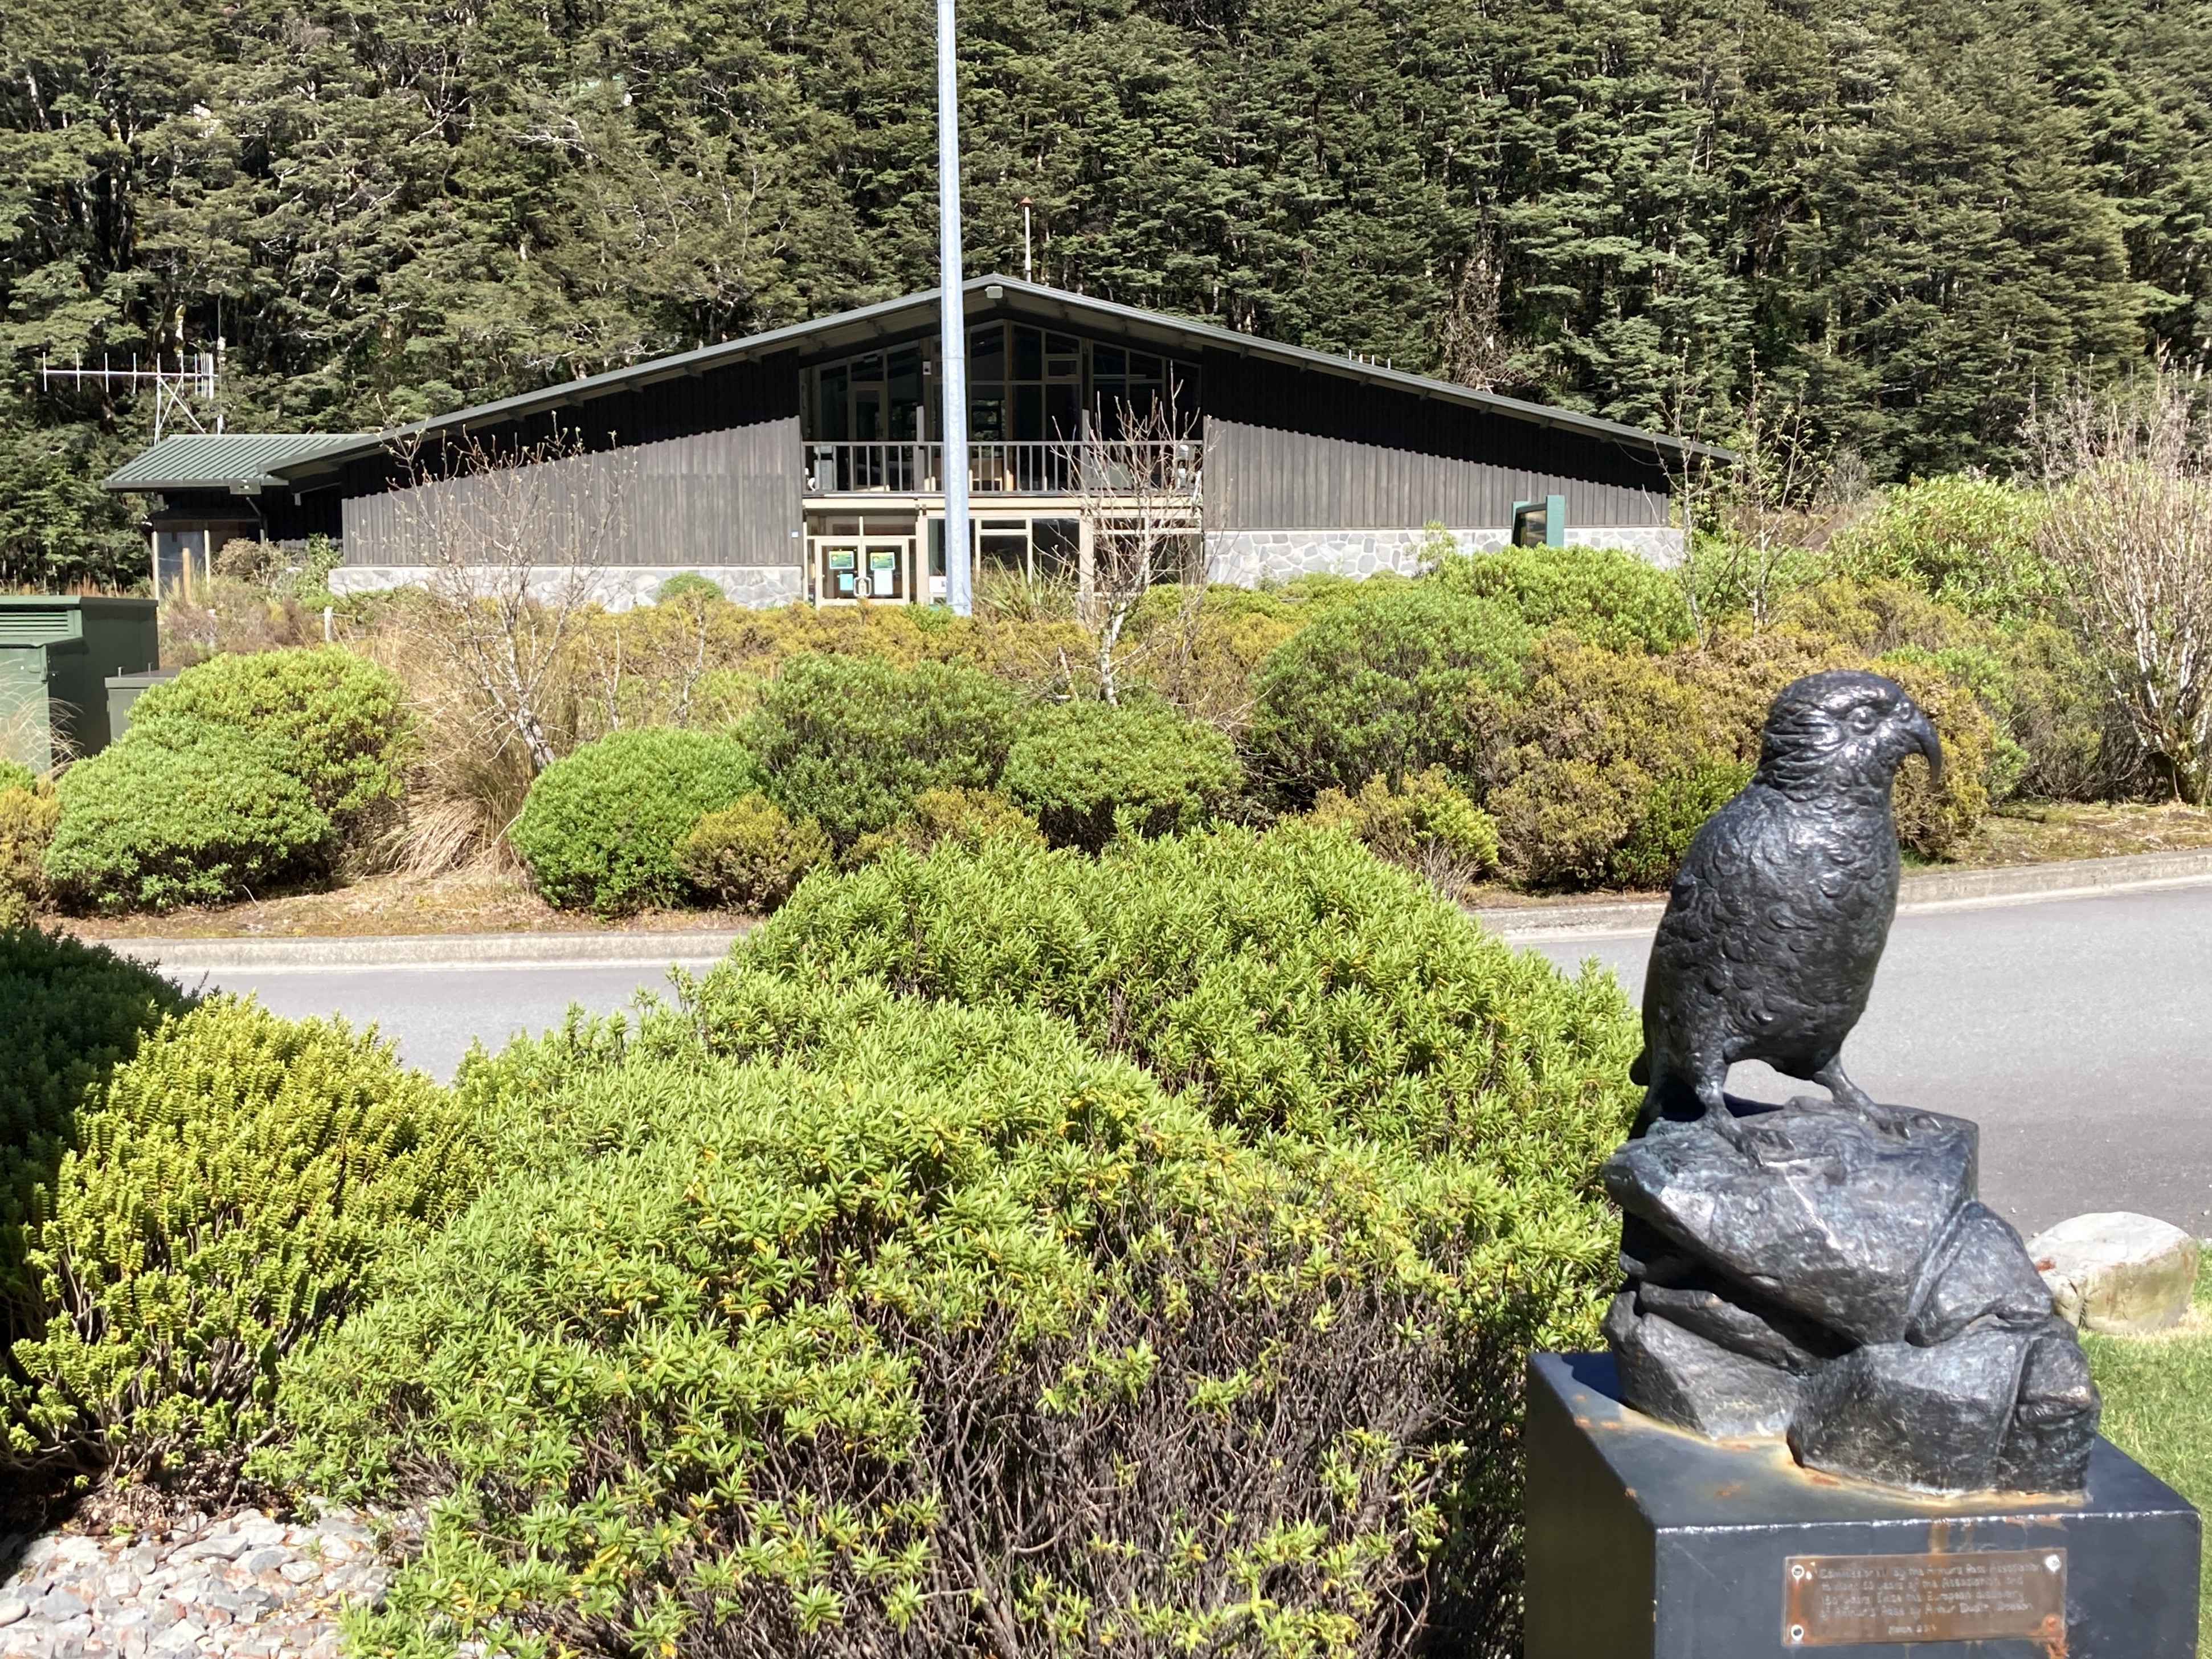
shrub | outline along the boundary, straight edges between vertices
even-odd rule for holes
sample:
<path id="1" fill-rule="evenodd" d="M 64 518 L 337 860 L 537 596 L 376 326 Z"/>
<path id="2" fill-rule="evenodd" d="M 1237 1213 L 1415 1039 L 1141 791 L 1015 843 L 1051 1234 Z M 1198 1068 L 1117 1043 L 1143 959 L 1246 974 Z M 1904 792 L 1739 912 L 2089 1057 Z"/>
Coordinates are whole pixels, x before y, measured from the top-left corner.
<path id="1" fill-rule="evenodd" d="M 1937 654 L 1933 662 L 1948 678 L 1974 690 L 1997 720 L 2003 736 L 2021 751 L 2011 781 L 2017 793 L 2042 799 L 2094 799 L 2123 792 L 2135 782 L 2128 744 L 2114 740 L 2117 709 L 2094 661 L 2073 636 L 2055 625 L 2039 623 L 2008 632 L 1984 650 L 1996 672 L 1987 673 L 1954 656 Z M 1992 787 L 1993 800 L 2014 792 Z"/>
<path id="2" fill-rule="evenodd" d="M 1497 820 L 1503 865 L 1516 879 L 1533 887 L 1573 888 L 1672 878 L 1661 848 L 1670 844 L 1675 858 L 1686 848 L 1686 836 L 1669 838 L 1686 800 L 1699 798 L 1689 780 L 1716 777 L 1756 753 L 1756 726 L 1765 708 L 1721 708 L 1669 660 L 1618 653 L 1556 635 L 1538 646 L 1526 690 L 1493 719 L 1498 743 L 1485 763 L 1486 806 Z M 1668 827 L 1647 822 L 1655 811 Z"/>
<path id="3" fill-rule="evenodd" d="M 1235 747 L 1218 732 L 1193 724 L 1168 708 L 1081 702 L 1047 707 L 1032 714 L 1009 752 L 1000 786 L 1006 795 L 1033 812 L 1048 842 L 1097 851 L 1121 830 L 1150 836 L 1196 829 L 1206 822 L 1240 782 Z"/>
<path id="4" fill-rule="evenodd" d="M 143 1035 L 191 1003 L 174 985 L 149 967 L 57 933 L 0 929 L 0 1370 L 15 1339 L 36 1335 L 43 1325 L 43 1299 L 23 1267 L 38 1224 L 52 1212 L 53 1176 L 64 1152 L 76 1142 L 78 1113 L 96 1103 L 113 1066 L 135 1054 Z"/>
<path id="5" fill-rule="evenodd" d="M 653 595 L 656 605 L 683 601 L 700 604 L 722 601 L 725 596 L 720 586 L 706 576 L 696 571 L 684 571 L 673 575 L 660 584 Z"/>
<path id="6" fill-rule="evenodd" d="M 27 790 L 33 787 L 38 781 L 37 775 L 27 765 L 0 757 L 0 792 L 19 788 Z"/>
<path id="7" fill-rule="evenodd" d="M 783 1654 L 1094 1651 L 1133 1645 L 1241 1651 L 1275 1628 L 1317 1632 L 1316 1651 L 1409 1645 L 1437 1608 L 1471 1651 L 1498 1652 L 1510 1635 L 1511 1424 L 1521 1356 L 1531 1343 L 1582 1339 L 1613 1240 L 1587 1170 L 1510 1194 L 1467 1160 L 1366 1146 L 1255 1145 L 1034 1012 L 926 1006 L 865 982 L 839 989 L 736 969 L 717 972 L 714 1042 L 671 1037 L 571 1093 L 562 1164 L 502 1181 L 368 1312 L 288 1369 L 282 1399 L 299 1437 L 260 1467 L 307 1489 L 368 1497 L 437 1470 L 453 1491 L 434 1508 L 424 1553 L 356 1630 L 364 1644 L 514 1647 L 579 1611 L 625 1649 Z"/>
<path id="8" fill-rule="evenodd" d="M 1570 629 L 1589 642 L 1623 652 L 1664 653 L 1690 641 L 1695 631 L 1680 577 L 1633 554 L 1617 550 L 1516 546 L 1494 553 L 1446 559 L 1429 580 L 1449 590 L 1490 599 L 1509 608 L 1538 633 L 1558 626 Z"/>
<path id="9" fill-rule="evenodd" d="M 347 824 L 399 796 L 408 732 L 405 688 L 392 672 L 336 645 L 216 656 L 148 690 L 133 704 L 129 737 L 133 741 L 159 740 L 182 722 L 211 722 L 283 738 L 293 757 L 291 763 L 320 810 Z"/>
<path id="10" fill-rule="evenodd" d="M 1246 739 L 1259 775 L 1288 804 L 1308 806 L 1323 787 L 1357 791 L 1371 776 L 1399 777 L 1440 764 L 1458 776 L 1468 774 L 1476 743 L 1465 715 L 1471 693 L 1514 684 L 1528 646 L 1528 630 L 1512 613 L 1496 603 L 1430 583 L 1386 582 L 1377 579 L 1349 602 L 1335 605 L 1265 659 L 1254 679 L 1255 709 Z"/>
<path id="11" fill-rule="evenodd" d="M 928 788 L 988 788 L 996 783 L 1015 732 L 1018 713 L 1015 693 L 985 673 L 946 664 L 922 662 L 906 671 L 872 659 L 810 656 L 790 659 L 742 730 L 767 775 L 766 791 L 788 815 L 816 819 L 842 852 L 870 831 L 884 830 L 907 815 L 917 794 Z"/>
<path id="12" fill-rule="evenodd" d="M 811 882 L 738 946 L 734 960 L 803 983 L 879 981 L 902 994 L 965 1003 L 1028 1005 L 1070 1021 L 1088 1042 L 1139 1062 L 1173 1090 L 1193 1090 L 1223 1121 L 1328 1137 L 1348 1131 L 1426 1146 L 1480 1145 L 1501 1168 L 1556 1169 L 1560 1147 L 1589 1146 L 1594 1159 L 1621 1109 L 1635 1033 L 1609 976 L 1564 981 L 1540 957 L 1519 955 L 1477 930 L 1453 906 L 1338 834 L 1297 823 L 1261 836 L 1240 830 L 1116 844 L 1097 860 L 995 842 L 970 854 L 915 860 L 896 853 L 850 876 Z M 712 1028 L 714 975 L 701 994 Z"/>
<path id="13" fill-rule="evenodd" d="M 43 1338 L 17 1344 L 15 1360 L 24 1376 L 10 1429 L 15 1462 L 134 1474 L 208 1458 L 220 1476 L 266 1435 L 279 1360 L 374 1292 L 383 1254 L 423 1234 L 456 1206 L 474 1179 L 481 1152 L 447 1093 L 395 1062 L 389 1045 L 335 1020 L 282 1020 L 250 1001 L 219 997 L 167 1023 L 114 1073 L 102 1104 L 79 1120 L 79 1147 L 61 1162 L 53 1209 L 33 1258 L 52 1310 Z"/>
<path id="14" fill-rule="evenodd" d="M 705 814 L 675 847 L 675 861 L 687 880 L 722 904 L 766 912 L 781 902 L 807 872 L 825 860 L 830 852 L 827 838 L 811 819 L 795 824 L 772 802 L 757 792 L 739 797 L 731 806 Z"/>
<path id="15" fill-rule="evenodd" d="M 1838 533 L 1829 550 L 1835 568 L 1859 580 L 1896 580 L 1975 616 L 1997 620 L 2023 620 L 2044 615 L 2057 591 L 2056 573 L 2035 545 L 2045 510 L 2039 493 L 1986 478 L 1952 474 L 1888 488 L 1870 518 Z"/>
<path id="16" fill-rule="evenodd" d="M 20 787 L 0 786 L 0 930 L 27 927 L 46 890 L 42 862 L 58 817 L 58 806 L 51 787 L 40 784 Z"/>
<path id="17" fill-rule="evenodd" d="M 1455 787 L 1440 767 L 1407 777 L 1396 790 L 1381 777 L 1372 779 L 1355 795 L 1335 790 L 1322 791 L 1310 816 L 1316 823 L 1344 830 L 1377 856 L 1419 872 L 1449 894 L 1498 863 L 1499 848 L 1495 821 Z"/>
<path id="18" fill-rule="evenodd" d="M 967 789 L 931 789 L 916 795 L 910 815 L 891 828 L 860 837 L 848 854 L 847 863 L 858 866 L 896 848 L 923 857 L 939 845 L 949 842 L 971 851 L 993 840 L 1011 838 L 1025 848 L 1042 848 L 1045 844 L 1036 819 L 1000 795 L 988 791 Z"/>
<path id="19" fill-rule="evenodd" d="M 1921 858 L 1942 858 L 1971 831 L 1988 808 L 1994 729 L 1972 694 L 1924 663 L 1897 656 L 1876 658 L 1784 628 L 1718 639 L 1711 650 L 1659 658 L 1620 655 L 1557 636 L 1539 645 L 1524 692 L 1480 719 L 1499 735 L 1484 763 L 1485 806 L 1498 819 L 1503 864 L 1516 878 L 1534 887 L 1664 886 L 1702 820 L 1751 777 L 1765 711 L 1782 686 L 1803 675 L 1838 666 L 1869 669 L 1897 678 L 1925 708 L 1944 740 L 1947 773 L 1941 788 L 1932 787 L 1925 768 L 1909 764 L 1899 775 L 1895 810 L 1902 844 Z"/>
<path id="20" fill-rule="evenodd" d="M 1220 584 L 1207 587 L 1194 611 L 1180 589 L 1164 586 L 1148 592 L 1132 616 L 1123 635 L 1133 673 L 1193 718 L 1233 733 L 1246 725 L 1251 712 L 1251 682 L 1261 662 L 1317 615 L 1322 607 L 1277 592 Z"/>
<path id="21" fill-rule="evenodd" d="M 724 736 L 669 727 L 648 727 L 614 732 L 549 767 L 535 779 L 508 837 L 549 902 L 611 915 L 681 901 L 685 878 L 676 860 L 674 848 L 708 812 L 720 811 L 760 786 L 759 770 L 744 746 Z"/>
<path id="22" fill-rule="evenodd" d="M 1668 886 L 1698 829 L 1748 783 L 1755 769 L 1752 763 L 1711 753 L 1672 769 L 1651 782 L 1632 805 L 1626 834 L 1608 861 L 1607 877 L 1625 886 L 1656 890 Z"/>
<path id="23" fill-rule="evenodd" d="M 46 878 L 64 902 L 110 913 L 222 902 L 319 877 L 329 871 L 338 831 L 298 775 L 294 753 L 284 742 L 216 722 L 171 720 L 153 730 L 131 729 L 121 741 L 69 769 L 56 787 L 60 817 L 43 862 Z"/>

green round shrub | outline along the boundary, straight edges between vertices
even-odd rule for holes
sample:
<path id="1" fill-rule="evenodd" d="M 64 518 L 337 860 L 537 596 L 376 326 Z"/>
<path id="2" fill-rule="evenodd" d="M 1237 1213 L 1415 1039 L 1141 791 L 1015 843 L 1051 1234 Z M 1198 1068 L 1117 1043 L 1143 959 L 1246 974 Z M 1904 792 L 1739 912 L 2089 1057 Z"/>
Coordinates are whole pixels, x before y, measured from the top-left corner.
<path id="1" fill-rule="evenodd" d="M 2024 488 L 1992 479 L 1954 474 L 1913 481 L 1884 489 L 1872 514 L 1838 533 L 1828 551 L 1833 568 L 1861 580 L 1893 579 L 1972 614 L 1997 621 L 2024 622 L 2046 617 L 2061 587 L 2057 571 L 2035 546 L 2045 500 L 2039 488 Z"/>
<path id="2" fill-rule="evenodd" d="M 661 605 L 688 600 L 696 603 L 721 602 L 725 596 L 720 586 L 706 576 L 696 571 L 683 571 L 663 581 L 655 591 L 654 602 Z"/>
<path id="3" fill-rule="evenodd" d="M 766 775 L 766 793 L 793 819 L 813 818 L 842 852 L 871 831 L 885 830 L 907 817 L 918 793 L 931 788 L 988 788 L 996 783 L 1018 726 L 1019 701 L 1013 690 L 981 671 L 928 661 L 903 671 L 875 658 L 804 655 L 787 661 L 742 732 Z"/>
<path id="4" fill-rule="evenodd" d="M 301 778 L 293 750 L 280 739 L 212 722 L 173 720 L 155 729 L 132 728 L 121 741 L 67 769 L 56 787 L 60 816 L 44 859 L 45 878 L 63 903 L 109 913 L 217 903 L 259 895 L 326 874 L 337 847 L 337 829 Z"/>
<path id="5" fill-rule="evenodd" d="M 1072 1021 L 1085 1040 L 1135 1060 L 1174 1090 L 1195 1089 L 1221 1119 L 1324 1138 L 1341 1131 L 1440 1147 L 1474 1136 L 1496 1158 L 1529 1157 L 1527 1175 L 1543 1166 L 1545 1136 L 1589 1136 L 1590 1179 L 1629 1091 L 1625 1069 L 1637 1042 L 1613 981 L 1601 974 L 1566 981 L 1535 954 L 1519 954 L 1477 929 L 1454 907 L 1338 833 L 1294 822 L 1261 836 L 1239 829 L 1117 843 L 1096 860 L 994 842 L 965 860 L 886 858 L 850 875 L 812 880 L 738 946 L 737 959 L 800 984 L 880 981 L 921 997 L 977 1003 L 1013 1000 Z"/>
<path id="6" fill-rule="evenodd" d="M 762 793 L 744 795 L 729 806 L 704 815 L 676 846 L 676 862 L 688 880 L 721 904 L 765 912 L 781 903 L 810 870 L 827 860 L 830 851 L 827 837 L 811 819 L 796 824 Z"/>
<path id="7" fill-rule="evenodd" d="M 146 691 L 131 708 L 130 738 L 146 741 L 173 732 L 182 722 L 212 722 L 284 739 L 295 757 L 293 767 L 320 809 L 343 822 L 399 797 L 409 725 L 404 686 L 392 671 L 336 645 L 216 656 Z"/>
<path id="8" fill-rule="evenodd" d="M 17 1343 L 13 1358 L 25 1384 L 13 1405 L 12 1462 L 130 1475 L 206 1461 L 222 1476 L 266 1432 L 279 1361 L 374 1291 L 381 1256 L 420 1239 L 468 1196 L 483 1160 L 470 1118 L 447 1091 L 396 1063 L 390 1044 L 333 1019 L 284 1020 L 249 1001 L 222 997 L 167 1022 L 115 1071 L 100 1105 L 79 1118 L 76 1148 L 61 1161 L 52 1210 L 33 1256 L 49 1310 L 43 1338 Z"/>
<path id="9" fill-rule="evenodd" d="M 1267 1607 L 1284 1624 L 1356 1631 L 1408 1578 L 1443 1584 L 1505 1540 L 1512 1505 L 1471 1488 L 1494 1460 L 1463 1449 L 1510 1439 L 1516 1376 L 1544 1328 L 1522 1279 L 1547 1273 L 1538 1254 L 1569 1230 L 1608 1231 L 1600 1201 L 1576 1209 L 1562 1182 L 1518 1213 L 1471 1171 L 1374 1148 L 1285 1149 L 1236 1134 L 1037 1016 L 761 985 L 764 1015 L 745 1034 L 786 1060 L 734 1064 L 709 1051 L 635 1060 L 568 1097 L 568 1159 L 509 1175 L 394 1278 L 392 1294 L 286 1368 L 280 1397 L 291 1431 L 256 1468 L 289 1486 L 375 1501 L 412 1472 L 434 1470 L 453 1495 L 433 1504 L 424 1549 L 359 1626 L 363 1648 L 441 1651 L 557 1622 L 586 1582 L 599 1618 L 691 1653 L 951 1655 L 974 1650 L 976 1607 L 1006 1607 L 1024 1653 L 1217 1652 L 1225 1605 L 1245 1624 L 1254 1557 L 1267 1563 Z"/>
<path id="10" fill-rule="evenodd" d="M 1389 1607 L 1454 1600 L 1453 1633 L 1473 1652 L 1505 1651 L 1514 1636 L 1519 1382 L 1530 1347 L 1589 1345 L 1617 1277 L 1618 1224 L 1598 1172 L 1629 1122 L 1637 1025 L 1609 974 L 1572 977 L 1482 933 L 1453 907 L 1336 835 L 1300 827 L 1127 842 L 1095 860 L 993 838 L 968 858 L 885 856 L 860 872 L 818 874 L 616 1060 L 548 1104 L 515 1075 L 535 1146 L 419 1257 L 397 1265 L 389 1294 L 286 1368 L 279 1396 L 289 1429 L 257 1471 L 298 1489 L 373 1501 L 434 1470 L 451 1495 L 433 1505 L 425 1547 L 361 1628 L 364 1646 L 499 1644 L 564 1618 L 582 1581 L 610 1629 L 647 1630 L 684 1650 L 953 1652 L 975 1644 L 976 1607 L 1006 1608 L 999 1649 L 1054 1653 L 1252 1650 L 1254 1572 L 1275 1627 L 1393 1646 Z"/>
<path id="11" fill-rule="evenodd" d="M 1357 791 L 1372 776 L 1400 777 L 1438 764 L 1462 778 L 1470 773 L 1476 754 L 1468 708 L 1473 693 L 1514 684 L 1532 639 L 1527 624 L 1497 601 L 1453 592 L 1435 583 L 1378 583 L 1351 601 L 1335 605 L 1264 659 L 1253 678 L 1254 713 L 1245 739 L 1259 777 L 1287 805 L 1307 807 L 1324 787 Z"/>
<path id="12" fill-rule="evenodd" d="M 641 727 L 612 732 L 551 765 L 532 783 L 523 810 L 509 830 L 509 839 L 549 902 L 566 908 L 589 908 L 607 915 L 681 902 L 686 884 L 673 849 L 706 813 L 720 810 L 760 784 L 758 769 L 744 746 L 725 736 L 672 727 Z"/>
<path id="13" fill-rule="evenodd" d="M 1235 749 L 1226 738 L 1167 708 L 1080 702 L 1049 707 L 1032 714 L 1010 751 L 1000 786 L 1007 797 L 1035 814 L 1040 829 L 1051 843 L 1098 851 L 1122 829 L 1146 836 L 1193 830 L 1208 822 L 1241 781 Z"/>
<path id="14" fill-rule="evenodd" d="M 1564 626 L 1594 644 L 1620 651 L 1664 652 L 1691 641 L 1694 629 L 1684 586 L 1678 576 L 1626 551 L 1583 547 L 1510 547 L 1495 553 L 1448 559 L 1429 580 L 1452 591 L 1495 599 L 1539 632 Z"/>

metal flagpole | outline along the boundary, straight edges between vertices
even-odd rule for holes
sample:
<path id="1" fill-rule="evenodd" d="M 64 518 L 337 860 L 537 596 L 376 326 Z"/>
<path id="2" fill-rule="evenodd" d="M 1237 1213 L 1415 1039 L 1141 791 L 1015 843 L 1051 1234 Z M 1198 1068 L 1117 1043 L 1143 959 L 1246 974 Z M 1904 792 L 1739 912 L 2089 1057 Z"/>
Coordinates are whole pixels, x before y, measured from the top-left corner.
<path id="1" fill-rule="evenodd" d="M 966 404 L 966 352 L 960 217 L 960 155 L 957 133 L 955 0 L 937 0 L 941 322 L 940 349 L 946 599 L 955 615 L 971 615 L 968 414 Z"/>

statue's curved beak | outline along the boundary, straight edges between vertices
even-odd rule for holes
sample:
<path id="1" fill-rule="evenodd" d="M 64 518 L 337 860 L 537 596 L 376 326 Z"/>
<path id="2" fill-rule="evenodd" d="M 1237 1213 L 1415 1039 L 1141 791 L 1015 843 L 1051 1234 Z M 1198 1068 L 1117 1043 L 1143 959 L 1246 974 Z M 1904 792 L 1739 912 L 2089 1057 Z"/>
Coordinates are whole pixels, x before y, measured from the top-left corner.
<path id="1" fill-rule="evenodd" d="M 1930 764 L 1930 782 L 1940 785 L 1942 778 L 1944 763 L 1940 738 L 1932 722 L 1924 712 L 1916 708 L 1911 719 L 1905 729 L 1915 747 L 1926 756 Z"/>

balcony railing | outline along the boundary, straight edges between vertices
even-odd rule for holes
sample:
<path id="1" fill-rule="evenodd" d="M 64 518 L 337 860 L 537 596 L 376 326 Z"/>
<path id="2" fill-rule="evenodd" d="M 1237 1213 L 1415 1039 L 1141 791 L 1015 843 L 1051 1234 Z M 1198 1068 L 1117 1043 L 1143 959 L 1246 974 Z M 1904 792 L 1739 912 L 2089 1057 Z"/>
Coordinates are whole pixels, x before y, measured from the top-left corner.
<path id="1" fill-rule="evenodd" d="M 1194 440 L 1167 442 L 1081 441 L 976 441 L 969 445 L 969 489 L 975 494 L 1125 494 L 1146 487 L 1153 490 L 1194 491 L 1201 464 L 1202 445 Z M 805 446 L 807 493 L 814 495 L 875 492 L 927 494 L 942 492 L 943 444 L 933 442 L 809 442 Z"/>

